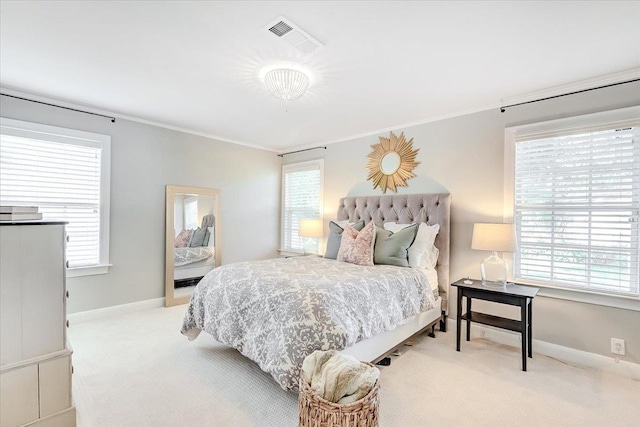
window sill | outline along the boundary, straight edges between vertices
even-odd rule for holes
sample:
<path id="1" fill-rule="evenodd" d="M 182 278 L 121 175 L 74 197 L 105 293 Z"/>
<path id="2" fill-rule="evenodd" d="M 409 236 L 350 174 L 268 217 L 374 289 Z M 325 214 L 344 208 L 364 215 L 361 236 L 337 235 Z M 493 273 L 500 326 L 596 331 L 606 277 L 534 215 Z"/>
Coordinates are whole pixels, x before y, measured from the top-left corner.
<path id="1" fill-rule="evenodd" d="M 67 278 L 79 277 L 86 276 L 94 275 L 107 274 L 109 268 L 113 265 L 109 264 L 100 265 L 87 267 L 83 267 L 67 268 L 66 273 Z"/>
<path id="2" fill-rule="evenodd" d="M 583 303 L 610 307 L 634 311 L 640 311 L 640 298 L 631 296 L 619 296 L 586 291 L 586 290 L 558 288 L 550 286 L 546 284 L 524 279 L 514 279 L 514 282 L 525 285 L 535 286 L 540 288 L 539 296 L 564 300 Z"/>
<path id="3" fill-rule="evenodd" d="M 301 256 L 305 254 L 303 253 L 305 252 L 292 249 L 278 249 L 279 255 L 282 257 L 286 257 Z"/>

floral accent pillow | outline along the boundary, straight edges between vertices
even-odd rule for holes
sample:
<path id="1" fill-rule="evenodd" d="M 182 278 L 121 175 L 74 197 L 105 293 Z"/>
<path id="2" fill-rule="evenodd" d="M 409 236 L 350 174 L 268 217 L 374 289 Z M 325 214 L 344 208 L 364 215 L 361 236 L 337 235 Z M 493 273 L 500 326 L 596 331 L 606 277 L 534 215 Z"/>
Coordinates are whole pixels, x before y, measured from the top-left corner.
<path id="1" fill-rule="evenodd" d="M 174 244 L 176 248 L 184 247 L 188 247 L 192 232 L 192 230 L 188 230 L 184 229 L 175 237 Z"/>
<path id="2" fill-rule="evenodd" d="M 376 234 L 374 221 L 370 221 L 359 233 L 352 225 L 348 224 L 342 234 L 340 246 L 337 257 L 337 261 L 346 262 L 366 266 L 373 266 L 374 247 Z"/>

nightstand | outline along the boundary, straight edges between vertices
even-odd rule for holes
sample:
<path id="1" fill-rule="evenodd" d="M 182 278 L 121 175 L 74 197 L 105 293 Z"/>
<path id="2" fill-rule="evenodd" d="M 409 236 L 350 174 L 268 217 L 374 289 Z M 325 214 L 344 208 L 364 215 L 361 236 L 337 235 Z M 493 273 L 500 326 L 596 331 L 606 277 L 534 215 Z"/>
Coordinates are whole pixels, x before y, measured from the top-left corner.
<path id="1" fill-rule="evenodd" d="M 456 350 L 460 351 L 461 324 L 463 319 L 467 322 L 466 340 L 470 342 L 470 323 L 474 322 L 521 333 L 522 337 L 522 370 L 526 372 L 527 356 L 532 359 L 532 305 L 533 299 L 537 294 L 540 288 L 515 284 L 509 284 L 503 288 L 484 287 L 480 280 L 473 280 L 471 284 L 465 284 L 463 278 L 451 285 L 458 288 L 457 297 L 457 321 Z M 521 307 L 521 315 L 519 320 L 512 319 L 471 311 L 473 298 L 482 300 Z M 462 300 L 466 296 L 466 314 L 462 310 Z"/>

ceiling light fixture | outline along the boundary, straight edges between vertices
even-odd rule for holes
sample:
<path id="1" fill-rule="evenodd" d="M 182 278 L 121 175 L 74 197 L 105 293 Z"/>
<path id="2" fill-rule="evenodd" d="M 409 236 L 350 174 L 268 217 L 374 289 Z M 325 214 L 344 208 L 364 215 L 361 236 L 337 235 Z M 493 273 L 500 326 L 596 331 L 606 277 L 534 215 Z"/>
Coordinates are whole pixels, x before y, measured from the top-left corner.
<path id="1" fill-rule="evenodd" d="M 267 72 L 264 77 L 264 82 L 268 89 L 276 97 L 287 101 L 299 99 L 306 91 L 309 85 L 309 77 L 303 72 L 289 68 L 278 68 Z"/>

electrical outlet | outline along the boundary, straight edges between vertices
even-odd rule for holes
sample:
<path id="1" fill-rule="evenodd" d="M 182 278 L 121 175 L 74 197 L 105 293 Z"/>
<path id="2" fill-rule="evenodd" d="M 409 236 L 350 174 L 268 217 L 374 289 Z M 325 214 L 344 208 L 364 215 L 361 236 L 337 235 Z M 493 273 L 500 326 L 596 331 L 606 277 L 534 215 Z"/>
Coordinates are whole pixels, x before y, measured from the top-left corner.
<path id="1" fill-rule="evenodd" d="M 625 341 L 622 339 L 615 338 L 611 338 L 611 353 L 623 356 L 625 355 Z"/>

